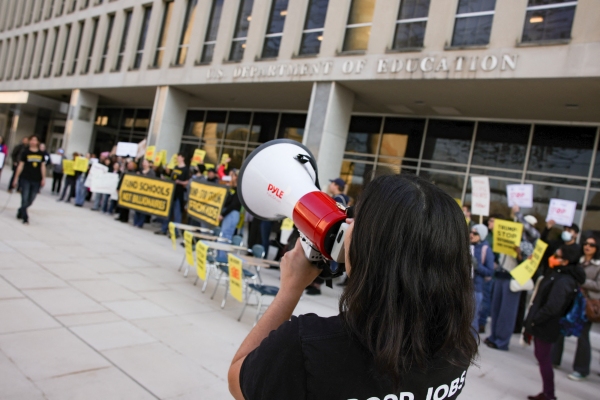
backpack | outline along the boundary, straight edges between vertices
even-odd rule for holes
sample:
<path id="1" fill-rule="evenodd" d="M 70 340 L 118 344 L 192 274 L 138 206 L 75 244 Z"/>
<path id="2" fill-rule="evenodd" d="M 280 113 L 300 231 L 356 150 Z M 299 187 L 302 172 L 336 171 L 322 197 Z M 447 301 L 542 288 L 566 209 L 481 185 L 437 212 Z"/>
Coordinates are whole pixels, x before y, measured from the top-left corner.
<path id="1" fill-rule="evenodd" d="M 582 332 L 584 324 L 588 321 L 586 314 L 586 299 L 580 289 L 578 289 L 573 304 L 565 316 L 561 318 L 559 322 L 561 329 L 561 335 L 566 336 L 564 337 L 571 336 L 579 337 Z"/>

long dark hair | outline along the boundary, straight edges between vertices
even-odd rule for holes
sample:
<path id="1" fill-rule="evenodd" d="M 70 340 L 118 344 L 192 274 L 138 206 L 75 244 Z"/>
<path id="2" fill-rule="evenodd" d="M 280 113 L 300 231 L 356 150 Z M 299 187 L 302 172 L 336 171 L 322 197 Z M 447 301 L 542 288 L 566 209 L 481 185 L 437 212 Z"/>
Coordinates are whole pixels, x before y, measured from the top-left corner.
<path id="1" fill-rule="evenodd" d="M 355 221 L 348 255 L 351 268 L 347 286 L 340 299 L 340 312 L 343 323 L 353 336 L 373 354 L 377 369 L 391 379 L 395 386 L 400 385 L 401 375 L 412 370 L 426 371 L 433 358 L 444 357 L 454 365 L 468 366 L 477 354 L 477 343 L 471 328 L 474 311 L 474 302 L 468 230 L 462 211 L 454 199 L 432 184 L 413 175 L 395 175 L 376 178 L 366 187 L 357 204 Z"/>

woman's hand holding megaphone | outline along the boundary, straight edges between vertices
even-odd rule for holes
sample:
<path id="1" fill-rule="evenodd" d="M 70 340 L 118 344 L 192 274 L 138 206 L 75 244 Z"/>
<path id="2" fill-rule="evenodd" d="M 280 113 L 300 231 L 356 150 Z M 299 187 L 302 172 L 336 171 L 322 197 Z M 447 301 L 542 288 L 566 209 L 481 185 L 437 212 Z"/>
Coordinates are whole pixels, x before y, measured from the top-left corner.
<path id="1" fill-rule="evenodd" d="M 301 244 L 301 240 L 297 240 L 294 248 L 286 253 L 281 260 L 280 267 L 281 275 L 280 279 L 281 283 L 281 288 L 280 293 L 284 293 L 287 295 L 296 295 L 300 297 L 307 286 L 313 282 L 315 278 L 319 276 L 321 270 L 313 264 L 306 258 L 305 253 Z"/>

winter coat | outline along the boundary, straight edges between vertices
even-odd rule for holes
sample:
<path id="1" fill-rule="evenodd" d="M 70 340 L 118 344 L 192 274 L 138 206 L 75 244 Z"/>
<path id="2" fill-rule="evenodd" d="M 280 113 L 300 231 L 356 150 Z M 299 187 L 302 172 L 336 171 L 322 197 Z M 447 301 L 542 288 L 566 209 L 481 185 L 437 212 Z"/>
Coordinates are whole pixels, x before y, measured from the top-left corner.
<path id="1" fill-rule="evenodd" d="M 562 317 L 566 315 L 574 300 L 580 284 L 585 283 L 585 272 L 581 266 L 572 264 L 565 267 L 557 267 L 543 278 L 525 321 L 525 328 L 527 332 L 536 337 L 547 342 L 553 343 L 558 340 L 560 333 L 560 326 L 559 322 Z"/>
<path id="2" fill-rule="evenodd" d="M 582 286 L 587 297 L 591 299 L 600 299 L 600 260 L 594 259 L 590 260 L 589 264 L 584 264 L 584 257 L 582 257 L 580 261 L 580 266 L 584 269 L 586 276 L 585 282 Z"/>
<path id="3" fill-rule="evenodd" d="M 474 273 L 474 282 L 475 292 L 482 292 L 483 288 L 484 278 L 487 277 L 492 276 L 494 272 L 494 255 L 490 245 L 487 241 L 481 241 L 474 245 L 474 256 L 477 261 L 478 266 Z M 483 258 L 483 252 L 485 246 L 486 254 Z"/>

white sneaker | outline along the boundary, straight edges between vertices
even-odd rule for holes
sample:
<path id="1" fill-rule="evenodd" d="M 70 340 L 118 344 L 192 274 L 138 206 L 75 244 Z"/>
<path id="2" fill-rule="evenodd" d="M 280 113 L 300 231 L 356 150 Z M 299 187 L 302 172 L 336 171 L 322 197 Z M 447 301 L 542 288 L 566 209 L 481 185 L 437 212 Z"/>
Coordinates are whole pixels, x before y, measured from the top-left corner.
<path id="1" fill-rule="evenodd" d="M 568 378 L 569 379 L 575 381 L 581 381 L 586 379 L 588 377 L 584 376 L 578 372 L 573 372 L 567 376 Z"/>

